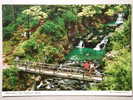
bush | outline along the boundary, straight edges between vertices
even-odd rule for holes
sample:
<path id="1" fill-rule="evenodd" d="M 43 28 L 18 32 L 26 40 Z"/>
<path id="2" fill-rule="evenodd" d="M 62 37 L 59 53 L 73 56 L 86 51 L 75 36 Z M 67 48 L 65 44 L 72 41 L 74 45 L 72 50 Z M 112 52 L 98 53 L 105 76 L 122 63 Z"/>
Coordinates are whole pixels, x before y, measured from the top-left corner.
<path id="1" fill-rule="evenodd" d="M 19 80 L 18 77 L 19 70 L 15 67 L 14 66 L 10 66 L 10 68 L 6 69 L 3 70 L 3 90 L 9 90 L 14 91 L 12 90 L 17 90 L 17 85 Z"/>
<path id="2" fill-rule="evenodd" d="M 131 75 L 132 77 L 131 70 L 131 54 L 128 50 L 124 49 L 121 49 L 116 57 L 115 58 L 114 57 L 112 61 L 106 60 L 105 61 L 105 73 L 109 74 L 111 76 L 106 76 L 104 82 L 103 81 L 104 86 L 103 86 L 104 88 L 102 89 L 107 90 L 131 90 L 132 84 Z"/>
<path id="3" fill-rule="evenodd" d="M 46 45 L 43 49 L 45 61 L 48 63 L 52 63 L 53 62 L 57 59 L 59 59 L 54 56 L 59 55 L 60 52 L 59 49 L 49 45 L 47 47 Z"/>
<path id="4" fill-rule="evenodd" d="M 3 32 L 4 33 L 3 36 L 4 39 L 10 39 L 12 35 L 13 32 L 16 31 L 17 25 L 14 23 L 10 24 L 8 26 L 4 27 Z"/>
<path id="5" fill-rule="evenodd" d="M 31 51 L 34 47 L 35 49 L 36 43 L 35 39 L 30 39 L 26 41 L 24 41 L 22 46 L 25 50 L 30 49 Z"/>
<path id="6" fill-rule="evenodd" d="M 25 54 L 30 54 L 31 55 L 35 53 L 34 51 L 37 49 L 37 45 L 36 40 L 32 38 L 32 39 L 27 40 L 19 44 L 16 48 L 14 52 L 14 56 L 25 56 Z"/>
<path id="7" fill-rule="evenodd" d="M 54 22 L 50 21 L 47 21 L 43 26 L 41 32 L 42 33 L 52 33 L 56 32 L 57 28 L 58 30 L 58 24 L 57 26 Z"/>
<path id="8" fill-rule="evenodd" d="M 53 40 L 58 40 L 62 37 L 63 37 L 65 32 L 63 27 L 59 24 L 52 21 L 47 21 L 42 27 L 40 32 L 43 33 L 50 34 L 53 38 Z M 62 24 L 63 24 L 63 23 L 62 22 Z"/>
<path id="9" fill-rule="evenodd" d="M 66 11 L 62 16 L 65 22 L 67 23 L 72 22 L 76 22 L 77 20 L 77 16 L 71 11 Z"/>
<path id="10" fill-rule="evenodd" d="M 31 28 L 37 25 L 38 25 L 39 21 L 40 20 L 34 19 L 30 19 L 29 26 Z"/>
<path id="11" fill-rule="evenodd" d="M 25 55 L 25 51 L 23 47 L 22 49 L 22 46 L 17 46 L 19 47 L 16 47 L 14 52 L 13 53 L 14 56 L 24 56 Z"/>
<path id="12" fill-rule="evenodd" d="M 65 24 L 64 19 L 60 17 L 56 17 L 55 19 L 55 23 L 56 23 L 61 26 L 65 29 Z"/>
<path id="13" fill-rule="evenodd" d="M 103 89 L 106 90 L 131 90 L 132 84 L 132 80 L 131 82 L 132 77 L 131 70 L 131 52 L 130 48 L 131 44 L 130 45 L 131 39 L 130 40 L 131 31 L 130 16 L 129 19 L 122 25 L 116 29 L 112 36 L 112 40 L 110 41 L 112 45 L 111 47 L 113 51 L 117 51 L 117 54 L 114 55 L 112 54 L 114 57 L 111 59 L 106 58 L 105 61 L 105 73 L 109 74 L 111 76 L 105 76 L 105 79 L 103 83 Z"/>
<path id="14" fill-rule="evenodd" d="M 4 41 L 3 46 L 4 46 L 3 51 L 4 54 L 7 54 L 11 52 L 13 48 L 14 43 L 11 41 Z"/>

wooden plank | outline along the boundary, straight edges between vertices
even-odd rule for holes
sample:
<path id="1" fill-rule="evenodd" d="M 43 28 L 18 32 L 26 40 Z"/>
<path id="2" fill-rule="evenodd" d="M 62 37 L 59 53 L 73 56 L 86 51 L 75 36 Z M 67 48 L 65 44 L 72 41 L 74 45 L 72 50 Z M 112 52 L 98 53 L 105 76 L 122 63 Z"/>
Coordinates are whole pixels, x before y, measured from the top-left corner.
<path id="1" fill-rule="evenodd" d="M 47 71 L 49 70 L 44 70 L 44 69 L 40 71 L 41 70 L 37 69 L 35 70 L 34 68 L 30 68 L 26 67 L 28 68 L 22 67 L 18 67 L 20 70 L 33 73 L 45 74 L 46 75 L 60 77 L 62 78 L 75 79 L 79 80 L 92 81 L 98 82 L 102 81 L 102 77 L 98 76 L 100 77 L 94 76 L 88 76 L 81 74 L 72 73 L 68 72 L 60 72 L 51 70 Z"/>

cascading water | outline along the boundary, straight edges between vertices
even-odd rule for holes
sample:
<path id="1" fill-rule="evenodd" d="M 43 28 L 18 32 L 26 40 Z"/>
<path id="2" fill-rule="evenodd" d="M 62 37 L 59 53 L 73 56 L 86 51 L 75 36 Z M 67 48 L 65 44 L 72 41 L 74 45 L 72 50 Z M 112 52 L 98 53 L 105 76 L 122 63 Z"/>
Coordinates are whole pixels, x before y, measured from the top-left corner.
<path id="1" fill-rule="evenodd" d="M 103 55 L 104 57 L 105 51 L 103 49 L 97 50 L 92 49 L 94 48 L 86 48 L 85 49 L 83 40 L 81 40 L 78 45 L 79 46 L 75 46 L 77 47 L 75 48 L 69 52 L 69 54 L 65 56 L 66 61 L 69 61 L 74 62 L 72 61 L 77 62 L 81 62 L 91 60 L 97 60 L 102 59 Z M 103 44 L 104 42 L 106 45 L 107 40 L 108 39 L 104 38 L 101 43 Z"/>
<path id="2" fill-rule="evenodd" d="M 119 25 L 117 24 L 123 24 L 124 20 L 123 22 L 123 18 L 124 14 L 123 13 L 120 13 L 119 12 L 118 17 L 115 23 L 115 24 Z"/>
<path id="3" fill-rule="evenodd" d="M 77 44 L 79 45 L 75 47 L 79 48 L 80 53 L 82 53 L 83 48 L 82 50 L 83 47 L 84 49 L 84 44 L 83 40 L 80 40 L 79 44 Z"/>
<path id="4" fill-rule="evenodd" d="M 104 49 L 106 44 L 107 44 L 108 40 L 108 39 L 107 35 L 106 37 L 104 37 L 102 41 L 96 45 L 97 46 L 93 49 L 98 51 L 100 50 L 103 50 Z"/>
<path id="5" fill-rule="evenodd" d="M 80 40 L 79 44 L 77 44 L 79 45 L 75 47 L 79 48 L 84 48 L 84 45 L 83 42 L 84 44 L 83 40 Z"/>
<path id="6" fill-rule="evenodd" d="M 78 63 L 79 59 L 78 61 L 79 58 L 76 56 L 72 56 L 71 59 L 69 59 L 67 63 L 62 66 L 72 65 Z M 81 53 L 82 55 L 82 51 L 84 47 L 84 41 L 82 40 L 81 39 L 78 45 L 77 45 L 75 49 L 77 49 L 80 55 Z M 75 59 L 75 61 L 71 60 L 74 59 Z M 72 62 L 71 63 L 71 61 L 72 61 Z M 61 66 L 60 65 L 60 67 L 61 67 Z"/>

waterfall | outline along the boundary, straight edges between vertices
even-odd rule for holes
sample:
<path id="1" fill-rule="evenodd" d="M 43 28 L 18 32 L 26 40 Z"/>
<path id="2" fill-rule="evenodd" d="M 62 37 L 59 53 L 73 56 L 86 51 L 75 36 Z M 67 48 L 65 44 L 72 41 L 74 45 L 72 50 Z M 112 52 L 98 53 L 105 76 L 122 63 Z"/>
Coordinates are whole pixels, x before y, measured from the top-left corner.
<path id="1" fill-rule="evenodd" d="M 101 42 L 97 44 L 95 48 L 92 49 L 96 50 L 100 50 L 104 49 L 106 44 L 107 44 L 108 40 L 108 39 L 107 35 L 106 38 L 105 36 Z"/>
<path id="2" fill-rule="evenodd" d="M 117 20 L 116 20 L 115 24 L 123 24 L 123 18 L 124 14 L 123 13 L 119 13 L 118 16 Z"/>
<path id="3" fill-rule="evenodd" d="M 75 47 L 79 48 L 84 48 L 83 43 L 84 43 L 83 40 L 80 40 L 79 44 L 77 44 L 79 45 Z"/>

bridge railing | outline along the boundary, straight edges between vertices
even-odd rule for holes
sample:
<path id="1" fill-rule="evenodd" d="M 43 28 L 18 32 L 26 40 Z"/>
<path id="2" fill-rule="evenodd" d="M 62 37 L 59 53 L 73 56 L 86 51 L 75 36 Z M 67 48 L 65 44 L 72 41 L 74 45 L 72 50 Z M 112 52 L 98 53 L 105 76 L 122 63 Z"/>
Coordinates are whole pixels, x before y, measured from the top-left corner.
<path id="1" fill-rule="evenodd" d="M 63 72 L 66 76 L 68 73 L 68 77 L 69 77 L 71 73 L 71 76 L 75 75 L 79 75 L 83 77 L 82 78 L 83 80 L 86 76 L 87 77 L 86 73 L 87 71 L 79 67 L 76 68 L 76 67 L 71 68 L 73 67 L 61 68 L 60 69 L 59 64 L 49 64 L 41 62 L 24 61 L 18 61 L 20 62 L 16 62 L 16 65 L 19 69 L 23 69 L 23 71 L 29 72 L 42 73 L 50 71 L 52 71 L 53 75 L 57 76 L 56 75 L 56 74 L 60 75 L 57 73 L 62 73 L 63 75 Z M 90 75 L 87 76 L 89 77 L 102 77 L 103 79 L 103 76 Z"/>

